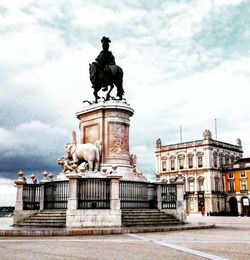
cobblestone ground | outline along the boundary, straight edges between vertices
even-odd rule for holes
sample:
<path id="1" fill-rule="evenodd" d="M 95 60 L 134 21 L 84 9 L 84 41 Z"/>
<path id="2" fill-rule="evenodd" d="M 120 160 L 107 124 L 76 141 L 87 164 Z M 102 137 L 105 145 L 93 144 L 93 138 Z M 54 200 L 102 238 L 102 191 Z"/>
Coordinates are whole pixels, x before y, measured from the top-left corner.
<path id="1" fill-rule="evenodd" d="M 227 217 L 202 217 L 197 215 L 189 217 L 188 221 L 195 222 L 217 223 L 218 227 L 214 229 L 170 232 L 158 233 L 148 233 L 106 236 L 89 236 L 67 237 L 40 237 L 35 238 L 27 237 L 0 237 L 0 259 L 241 259 L 250 259 L 250 218 L 244 217 L 233 218 Z"/>

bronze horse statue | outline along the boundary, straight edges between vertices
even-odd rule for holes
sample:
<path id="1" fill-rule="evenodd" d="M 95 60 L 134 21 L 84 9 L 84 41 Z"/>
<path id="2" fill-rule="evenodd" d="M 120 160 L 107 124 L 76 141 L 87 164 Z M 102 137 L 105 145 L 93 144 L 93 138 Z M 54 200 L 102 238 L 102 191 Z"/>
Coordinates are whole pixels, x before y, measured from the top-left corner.
<path id="1" fill-rule="evenodd" d="M 123 86 L 123 71 L 119 66 L 115 65 L 109 66 L 105 68 L 104 69 L 95 62 L 94 62 L 90 64 L 89 65 L 90 80 L 94 89 L 95 102 L 97 103 L 99 98 L 98 93 L 101 89 L 104 91 L 108 91 L 105 100 L 109 100 L 110 98 L 110 94 L 115 85 L 117 88 L 117 95 L 121 101 L 124 93 Z M 108 86 L 110 86 L 110 89 L 108 90 Z"/>

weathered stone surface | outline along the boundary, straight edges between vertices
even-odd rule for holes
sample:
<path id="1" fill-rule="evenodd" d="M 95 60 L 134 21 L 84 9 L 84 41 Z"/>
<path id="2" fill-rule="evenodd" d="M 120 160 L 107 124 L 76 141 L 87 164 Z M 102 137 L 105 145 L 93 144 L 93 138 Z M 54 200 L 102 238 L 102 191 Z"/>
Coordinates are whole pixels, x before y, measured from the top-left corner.
<path id="1" fill-rule="evenodd" d="M 67 210 L 66 215 L 66 220 L 67 218 L 66 225 L 68 227 L 106 227 L 117 226 L 121 226 L 121 210 L 103 209 L 85 209 L 79 210 Z"/>

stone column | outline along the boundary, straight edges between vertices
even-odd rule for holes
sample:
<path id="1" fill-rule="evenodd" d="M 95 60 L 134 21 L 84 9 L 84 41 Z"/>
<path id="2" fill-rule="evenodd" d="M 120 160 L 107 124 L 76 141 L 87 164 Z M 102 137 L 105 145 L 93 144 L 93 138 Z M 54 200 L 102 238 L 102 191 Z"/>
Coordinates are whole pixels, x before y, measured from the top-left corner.
<path id="1" fill-rule="evenodd" d="M 152 183 L 147 185 L 148 197 L 149 204 L 150 208 L 153 208 L 154 206 L 154 186 L 156 186 Z"/>
<path id="2" fill-rule="evenodd" d="M 185 221 L 186 219 L 186 213 L 184 201 L 184 182 L 180 175 L 179 175 L 176 181 L 177 189 L 177 204 L 176 206 L 178 218 L 182 221 Z"/>
<path id="3" fill-rule="evenodd" d="M 156 182 L 157 186 L 157 206 L 160 211 L 162 208 L 162 191 L 161 182 Z"/>
<path id="4" fill-rule="evenodd" d="M 44 208 L 44 198 L 45 194 L 44 189 L 44 184 L 47 182 L 51 182 L 51 178 L 49 178 L 49 176 L 47 175 L 49 175 L 47 171 L 44 171 L 42 175 L 43 177 L 39 184 L 40 184 L 40 210 L 43 210 Z"/>
<path id="5" fill-rule="evenodd" d="M 44 182 L 40 182 L 40 210 L 43 210 L 44 208 Z"/>
<path id="6" fill-rule="evenodd" d="M 66 176 L 69 180 L 69 189 L 68 206 L 68 210 L 76 210 L 77 208 L 77 204 L 78 200 L 77 195 L 77 181 L 80 176 L 75 172 L 73 172 L 66 175 Z"/>
<path id="7" fill-rule="evenodd" d="M 110 209 L 113 210 L 120 210 L 120 204 L 119 187 L 119 180 L 123 177 L 119 175 L 118 174 L 116 171 L 117 166 L 112 166 L 113 172 L 107 177 L 110 178 Z"/>
<path id="8" fill-rule="evenodd" d="M 25 182 L 24 179 L 24 173 L 21 171 L 19 171 L 18 174 L 19 177 L 18 178 L 15 182 L 17 189 L 16 197 L 15 208 L 16 211 L 22 211 L 23 209 L 23 186 Z"/>

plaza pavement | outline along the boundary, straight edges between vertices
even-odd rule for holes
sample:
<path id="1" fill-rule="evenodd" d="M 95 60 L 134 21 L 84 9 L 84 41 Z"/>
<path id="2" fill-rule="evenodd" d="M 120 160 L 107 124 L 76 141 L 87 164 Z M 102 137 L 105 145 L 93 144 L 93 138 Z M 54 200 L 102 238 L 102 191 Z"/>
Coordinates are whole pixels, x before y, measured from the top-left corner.
<path id="1" fill-rule="evenodd" d="M 215 223 L 217 227 L 212 229 L 192 230 L 165 232 L 128 234 L 120 235 L 89 236 L 51 237 L 0 237 L 0 251 L 1 249 L 0 259 L 219 259 L 250 259 L 250 217 L 203 217 L 199 215 L 193 215 L 188 217 L 188 221 L 194 223 Z"/>

